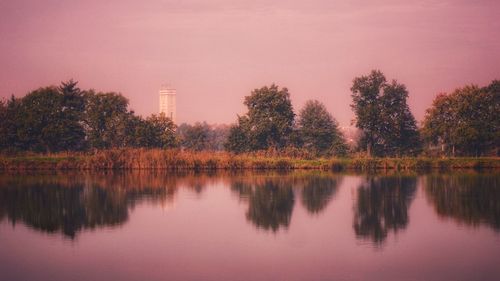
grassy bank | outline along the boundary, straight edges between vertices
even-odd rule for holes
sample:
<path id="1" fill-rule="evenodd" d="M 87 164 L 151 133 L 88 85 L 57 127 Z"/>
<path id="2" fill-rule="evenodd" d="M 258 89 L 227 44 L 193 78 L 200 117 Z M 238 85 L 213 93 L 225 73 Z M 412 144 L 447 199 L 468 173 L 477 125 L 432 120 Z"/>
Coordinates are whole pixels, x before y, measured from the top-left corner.
<path id="1" fill-rule="evenodd" d="M 97 151 L 93 153 L 65 153 L 41 155 L 37 154 L 14 156 L 0 156 L 0 170 L 96 170 L 119 169 L 153 169 L 176 170 L 266 170 L 277 169 L 281 170 L 294 169 L 311 169 L 340 171 L 349 170 L 365 171 L 382 170 L 442 170 L 465 169 L 500 169 L 500 158 L 370 158 L 360 158 L 306 159 L 290 157 L 268 156 L 256 153 L 237 155 L 224 152 L 195 152 L 174 150 L 144 149 L 114 149 L 110 150 Z"/>

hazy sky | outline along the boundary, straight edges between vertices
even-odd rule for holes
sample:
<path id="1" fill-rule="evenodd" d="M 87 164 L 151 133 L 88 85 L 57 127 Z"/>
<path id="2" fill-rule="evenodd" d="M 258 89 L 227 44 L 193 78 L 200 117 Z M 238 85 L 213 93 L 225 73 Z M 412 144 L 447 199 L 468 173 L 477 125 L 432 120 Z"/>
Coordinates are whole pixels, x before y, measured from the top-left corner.
<path id="1" fill-rule="evenodd" d="M 397 1 L 393 0 L 340 1 L 328 0 L 239 0 L 153 0 L 145 1 L 117 0 L 108 1 L 96 0 L 0 0 L 0 97 L 21 96 L 30 90 L 71 78 L 78 80 L 81 88 L 120 92 L 129 98 L 131 107 L 140 114 L 146 115 L 158 112 L 158 91 L 162 83 L 168 82 L 177 89 L 178 122 L 206 121 L 210 123 L 229 123 L 236 120 L 236 114 L 244 113 L 243 98 L 255 88 L 273 83 L 289 88 L 295 110 L 299 110 L 307 99 L 317 99 L 324 103 L 341 125 L 348 125 L 353 116 L 349 104 L 352 79 L 375 68 L 382 70 L 389 79 L 395 79 L 407 85 L 410 92 L 409 104 L 419 121 L 436 94 L 470 83 L 485 85 L 495 78 L 500 80 L 500 0 Z"/>

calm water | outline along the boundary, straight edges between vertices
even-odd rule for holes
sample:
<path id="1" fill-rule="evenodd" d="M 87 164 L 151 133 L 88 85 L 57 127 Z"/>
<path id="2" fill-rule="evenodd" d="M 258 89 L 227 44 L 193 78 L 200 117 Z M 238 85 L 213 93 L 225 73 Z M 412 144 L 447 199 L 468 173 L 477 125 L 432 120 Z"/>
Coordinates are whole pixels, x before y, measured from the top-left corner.
<path id="1" fill-rule="evenodd" d="M 316 172 L 216 175 L 200 174 L 170 175 L 163 173 L 132 172 L 109 174 L 0 175 L 0 280 L 298 280 L 500 280 L 500 174 L 361 175 L 347 175 Z"/>

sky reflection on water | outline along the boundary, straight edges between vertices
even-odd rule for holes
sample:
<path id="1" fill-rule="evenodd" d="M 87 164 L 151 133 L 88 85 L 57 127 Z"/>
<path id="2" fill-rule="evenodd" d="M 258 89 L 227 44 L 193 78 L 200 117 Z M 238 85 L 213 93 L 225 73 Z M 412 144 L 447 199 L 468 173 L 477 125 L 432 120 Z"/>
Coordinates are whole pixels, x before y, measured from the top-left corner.
<path id="1" fill-rule="evenodd" d="M 362 280 L 369 277 L 387 280 L 497 280 L 500 274 L 497 264 L 500 258 L 500 174 L 346 175 L 313 171 L 292 173 L 188 174 L 171 175 L 159 172 L 137 172 L 36 175 L 0 175 L 0 280 L 36 279 L 41 280 L 104 280 L 116 277 L 125 280 L 147 279 L 154 280 L 219 280 L 223 279 L 240 280 L 316 280 L 321 279 Z"/>

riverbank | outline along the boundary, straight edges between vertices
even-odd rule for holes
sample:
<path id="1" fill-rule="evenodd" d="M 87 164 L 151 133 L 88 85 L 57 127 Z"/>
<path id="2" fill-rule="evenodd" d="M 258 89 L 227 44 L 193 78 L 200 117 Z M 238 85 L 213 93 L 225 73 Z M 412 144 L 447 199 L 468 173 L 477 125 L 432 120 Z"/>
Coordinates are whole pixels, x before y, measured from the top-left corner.
<path id="1" fill-rule="evenodd" d="M 225 152 L 197 152 L 173 150 L 145 149 L 113 149 L 98 151 L 90 153 L 29 154 L 14 156 L 0 156 L 0 170 L 118 170 L 141 169 L 184 170 L 278 170 L 309 169 L 343 171 L 348 170 L 366 171 L 377 170 L 443 170 L 466 169 L 500 169 L 500 158 L 426 158 L 422 157 L 412 158 L 331 158 L 305 159 L 293 157 L 267 156 L 263 154 L 245 154 L 237 155 Z"/>

